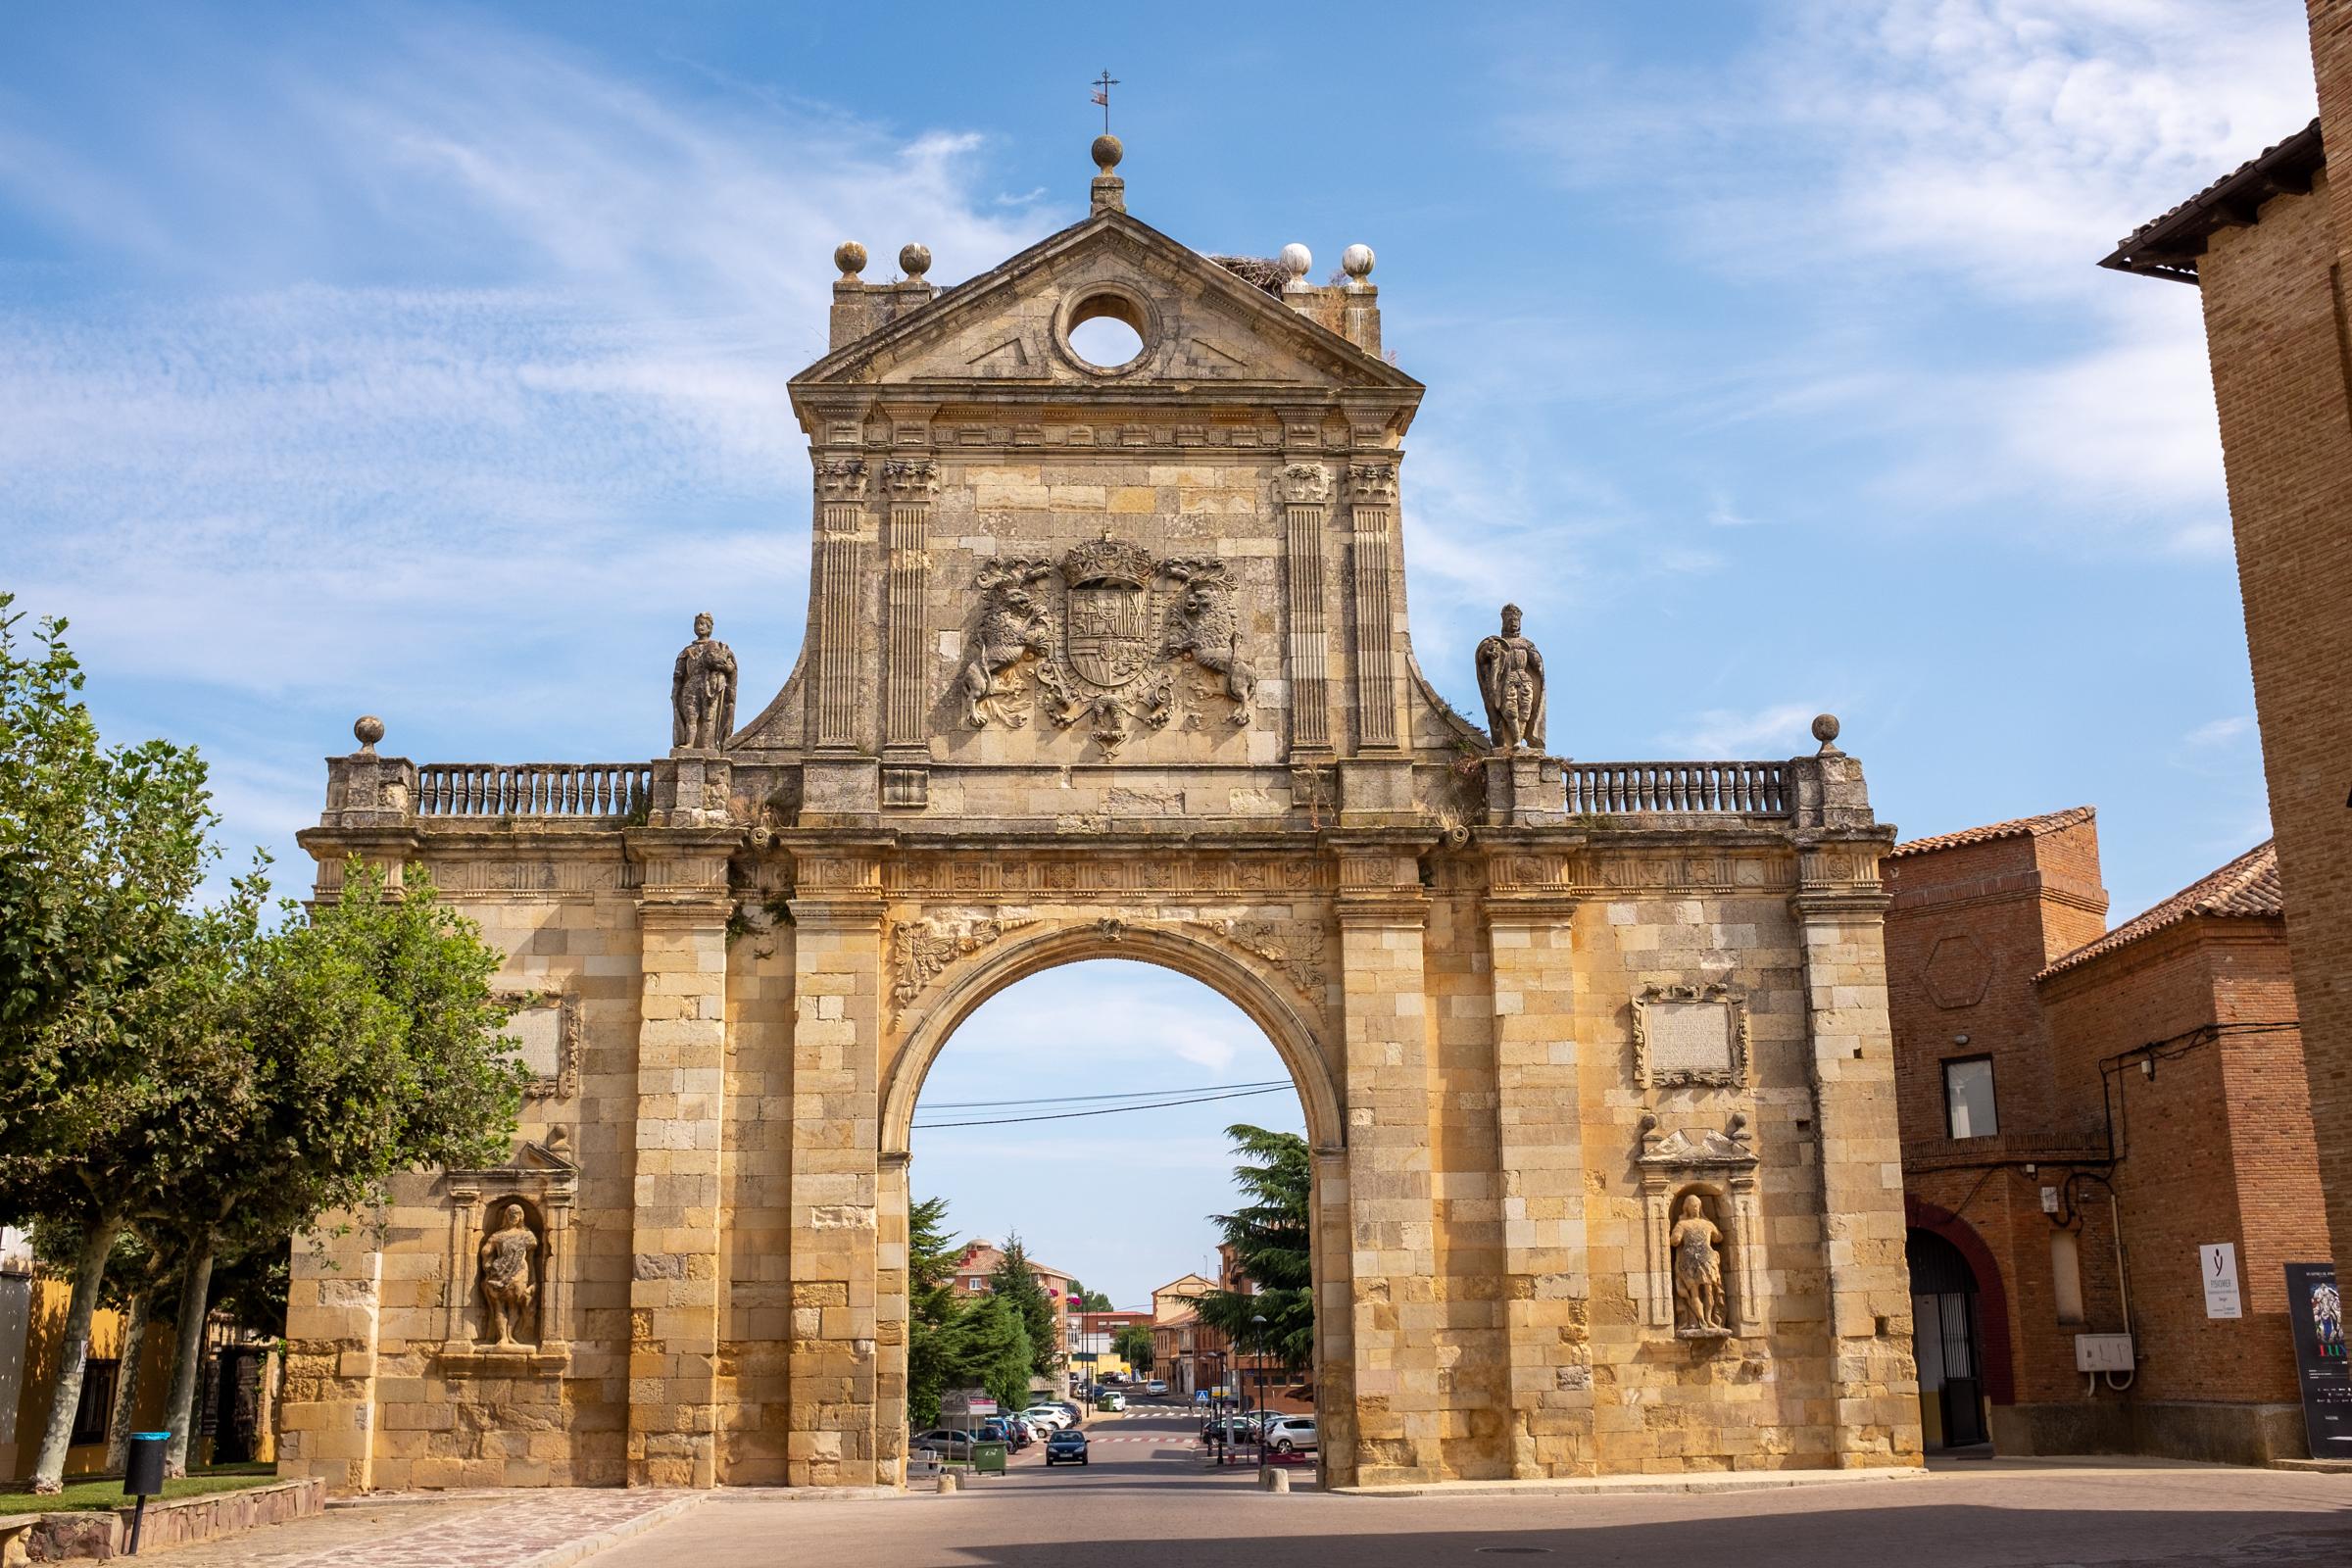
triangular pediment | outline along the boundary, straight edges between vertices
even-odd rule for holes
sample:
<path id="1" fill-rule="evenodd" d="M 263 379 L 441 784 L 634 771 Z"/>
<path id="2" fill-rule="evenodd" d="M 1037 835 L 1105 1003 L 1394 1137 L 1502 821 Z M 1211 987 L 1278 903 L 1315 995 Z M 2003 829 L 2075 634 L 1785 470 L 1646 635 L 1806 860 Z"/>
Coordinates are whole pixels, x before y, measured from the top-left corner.
<path id="1" fill-rule="evenodd" d="M 793 379 L 795 392 L 832 386 L 950 389 L 991 385 L 1116 392 L 1220 383 L 1234 387 L 1385 391 L 1418 397 L 1419 382 L 1211 260 L 1123 213 L 1104 211 L 1054 235 L 828 355 Z M 1116 312 L 1146 339 L 1143 352 L 1126 367 L 1089 367 L 1068 345 L 1071 319 L 1103 301 L 1125 306 Z"/>

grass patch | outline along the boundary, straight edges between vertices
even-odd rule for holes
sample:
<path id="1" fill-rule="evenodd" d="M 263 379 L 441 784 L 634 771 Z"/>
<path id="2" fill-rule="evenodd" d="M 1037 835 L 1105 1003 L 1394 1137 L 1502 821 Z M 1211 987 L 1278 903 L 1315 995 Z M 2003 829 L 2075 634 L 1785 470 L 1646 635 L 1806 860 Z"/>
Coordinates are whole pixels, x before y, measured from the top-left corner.
<path id="1" fill-rule="evenodd" d="M 60 1494 L 39 1495 L 24 1492 L 0 1492 L 0 1515 L 60 1511 L 103 1510 L 126 1505 L 135 1500 L 123 1494 L 120 1478 L 70 1480 Z M 250 1489 L 276 1481 L 274 1466 L 257 1463 L 221 1466 L 167 1482 L 162 1497 L 170 1499 Z"/>

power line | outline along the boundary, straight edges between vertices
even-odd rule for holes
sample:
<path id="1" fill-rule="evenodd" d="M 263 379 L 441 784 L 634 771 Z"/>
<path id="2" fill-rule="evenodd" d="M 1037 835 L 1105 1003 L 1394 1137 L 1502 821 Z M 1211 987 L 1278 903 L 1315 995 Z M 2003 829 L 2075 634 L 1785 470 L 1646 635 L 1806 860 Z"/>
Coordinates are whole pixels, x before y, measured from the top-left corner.
<path id="1" fill-rule="evenodd" d="M 1288 1086 L 1288 1080 L 1266 1080 L 1204 1086 L 1173 1087 L 1161 1090 L 1086 1096 L 1034 1097 L 1014 1100 L 933 1103 L 928 1108 L 932 1110 L 1074 1103 L 1123 1100 L 1156 1099 L 1172 1095 L 1207 1094 L 1226 1091 L 1254 1090 Z"/>
<path id="2" fill-rule="evenodd" d="M 1120 1105 L 1047 1114 L 978 1119 L 944 1123 L 915 1124 L 910 1130 L 919 1131 L 1078 1118 L 1143 1110 L 1169 1108 L 1180 1105 L 1274 1094 L 1293 1087 L 1286 1083 L 1263 1088 L 1250 1089 L 1144 1104 Z"/>

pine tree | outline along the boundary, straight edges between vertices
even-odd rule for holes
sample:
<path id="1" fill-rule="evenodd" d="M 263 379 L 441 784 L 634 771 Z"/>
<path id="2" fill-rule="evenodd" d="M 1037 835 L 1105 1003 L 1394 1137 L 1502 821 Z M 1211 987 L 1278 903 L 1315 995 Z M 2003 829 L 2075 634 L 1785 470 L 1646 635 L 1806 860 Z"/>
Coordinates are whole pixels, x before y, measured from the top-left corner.
<path id="1" fill-rule="evenodd" d="M 1225 1334 L 1241 1354 L 1268 1353 L 1290 1368 L 1312 1366 L 1314 1311 L 1310 1246 L 1311 1159 L 1303 1137 L 1237 1123 L 1226 1134 L 1244 1159 L 1233 1171 L 1246 1201 L 1232 1213 L 1209 1216 L 1234 1250 L 1237 1266 L 1260 1288 L 1254 1294 L 1218 1290 L 1196 1298 L 1200 1319 Z"/>
<path id="2" fill-rule="evenodd" d="M 1020 1315 L 1030 1346 L 1031 1371 L 1040 1375 L 1052 1375 L 1058 1363 L 1056 1322 L 1058 1307 L 1037 1279 L 1018 1235 L 1009 1235 L 991 1277 L 993 1298 L 1009 1302 Z"/>

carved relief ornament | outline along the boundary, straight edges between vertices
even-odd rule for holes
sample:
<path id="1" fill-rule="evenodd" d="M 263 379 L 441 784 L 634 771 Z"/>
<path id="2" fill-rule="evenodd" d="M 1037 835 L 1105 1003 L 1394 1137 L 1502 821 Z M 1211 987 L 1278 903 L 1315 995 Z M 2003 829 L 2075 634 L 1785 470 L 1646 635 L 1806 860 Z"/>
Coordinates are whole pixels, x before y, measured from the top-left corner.
<path id="1" fill-rule="evenodd" d="M 936 493 L 939 487 L 936 465 L 928 460 L 890 461 L 882 466 L 881 485 L 888 495 L 897 500 L 914 500 L 925 499 Z"/>
<path id="2" fill-rule="evenodd" d="M 892 927 L 889 951 L 892 971 L 890 991 L 894 1020 L 954 962 L 997 942 L 1010 932 L 1035 923 L 1032 918 L 1009 918 L 992 914 L 963 917 L 928 916 Z"/>
<path id="3" fill-rule="evenodd" d="M 820 460 L 813 466 L 819 495 L 828 500 L 852 500 L 864 496 L 867 466 L 863 459 L 852 457 Z"/>
<path id="4" fill-rule="evenodd" d="M 1024 727 L 1042 691 L 1049 718 L 1061 729 L 1091 718 L 1093 738 L 1106 757 L 1115 755 L 1140 727 L 1165 729 L 1186 705 L 1174 676 L 1176 661 L 1189 660 L 1231 708 L 1228 718 L 1239 727 L 1250 720 L 1258 679 L 1240 636 L 1237 586 L 1226 564 L 1211 558 L 1157 561 L 1142 546 L 1105 537 L 1072 548 L 1059 562 L 1018 559 L 984 564 L 974 578 L 983 598 L 956 684 L 969 727 Z M 1197 728 L 1201 717 L 1197 709 L 1185 715 L 1184 728 Z"/>
<path id="5" fill-rule="evenodd" d="M 493 1169 L 445 1171 L 442 1177 L 450 1210 L 443 1292 L 444 1335 L 439 1358 L 443 1375 L 458 1377 L 561 1374 L 569 1364 L 573 1285 L 577 1282 L 568 1229 L 580 1178 L 565 1129 L 557 1124 L 541 1140 L 524 1142 L 509 1164 Z"/>
<path id="6" fill-rule="evenodd" d="M 1751 1054 L 1748 1013 L 1742 994 L 1724 982 L 1645 986 L 1632 1001 L 1632 1033 L 1635 1082 L 1643 1090 L 1698 1086 L 1744 1089 L 1751 1082 Z"/>
<path id="7" fill-rule="evenodd" d="M 1397 498 L 1398 488 L 1396 465 L 1392 463 L 1376 462 L 1348 466 L 1348 474 L 1350 497 L 1358 505 L 1392 505 Z"/>
<path id="8" fill-rule="evenodd" d="M 1320 924 L 1280 922 L 1266 919 L 1223 918 L 1193 920 L 1188 924 L 1215 934 L 1286 977 L 1297 989 L 1308 997 L 1320 1000 L 1327 990 L 1325 962 L 1326 935 Z"/>
<path id="9" fill-rule="evenodd" d="M 1294 463 L 1285 466 L 1280 477 L 1280 487 L 1283 500 L 1295 504 L 1324 503 L 1329 497 L 1331 486 L 1331 471 L 1321 464 Z"/>

